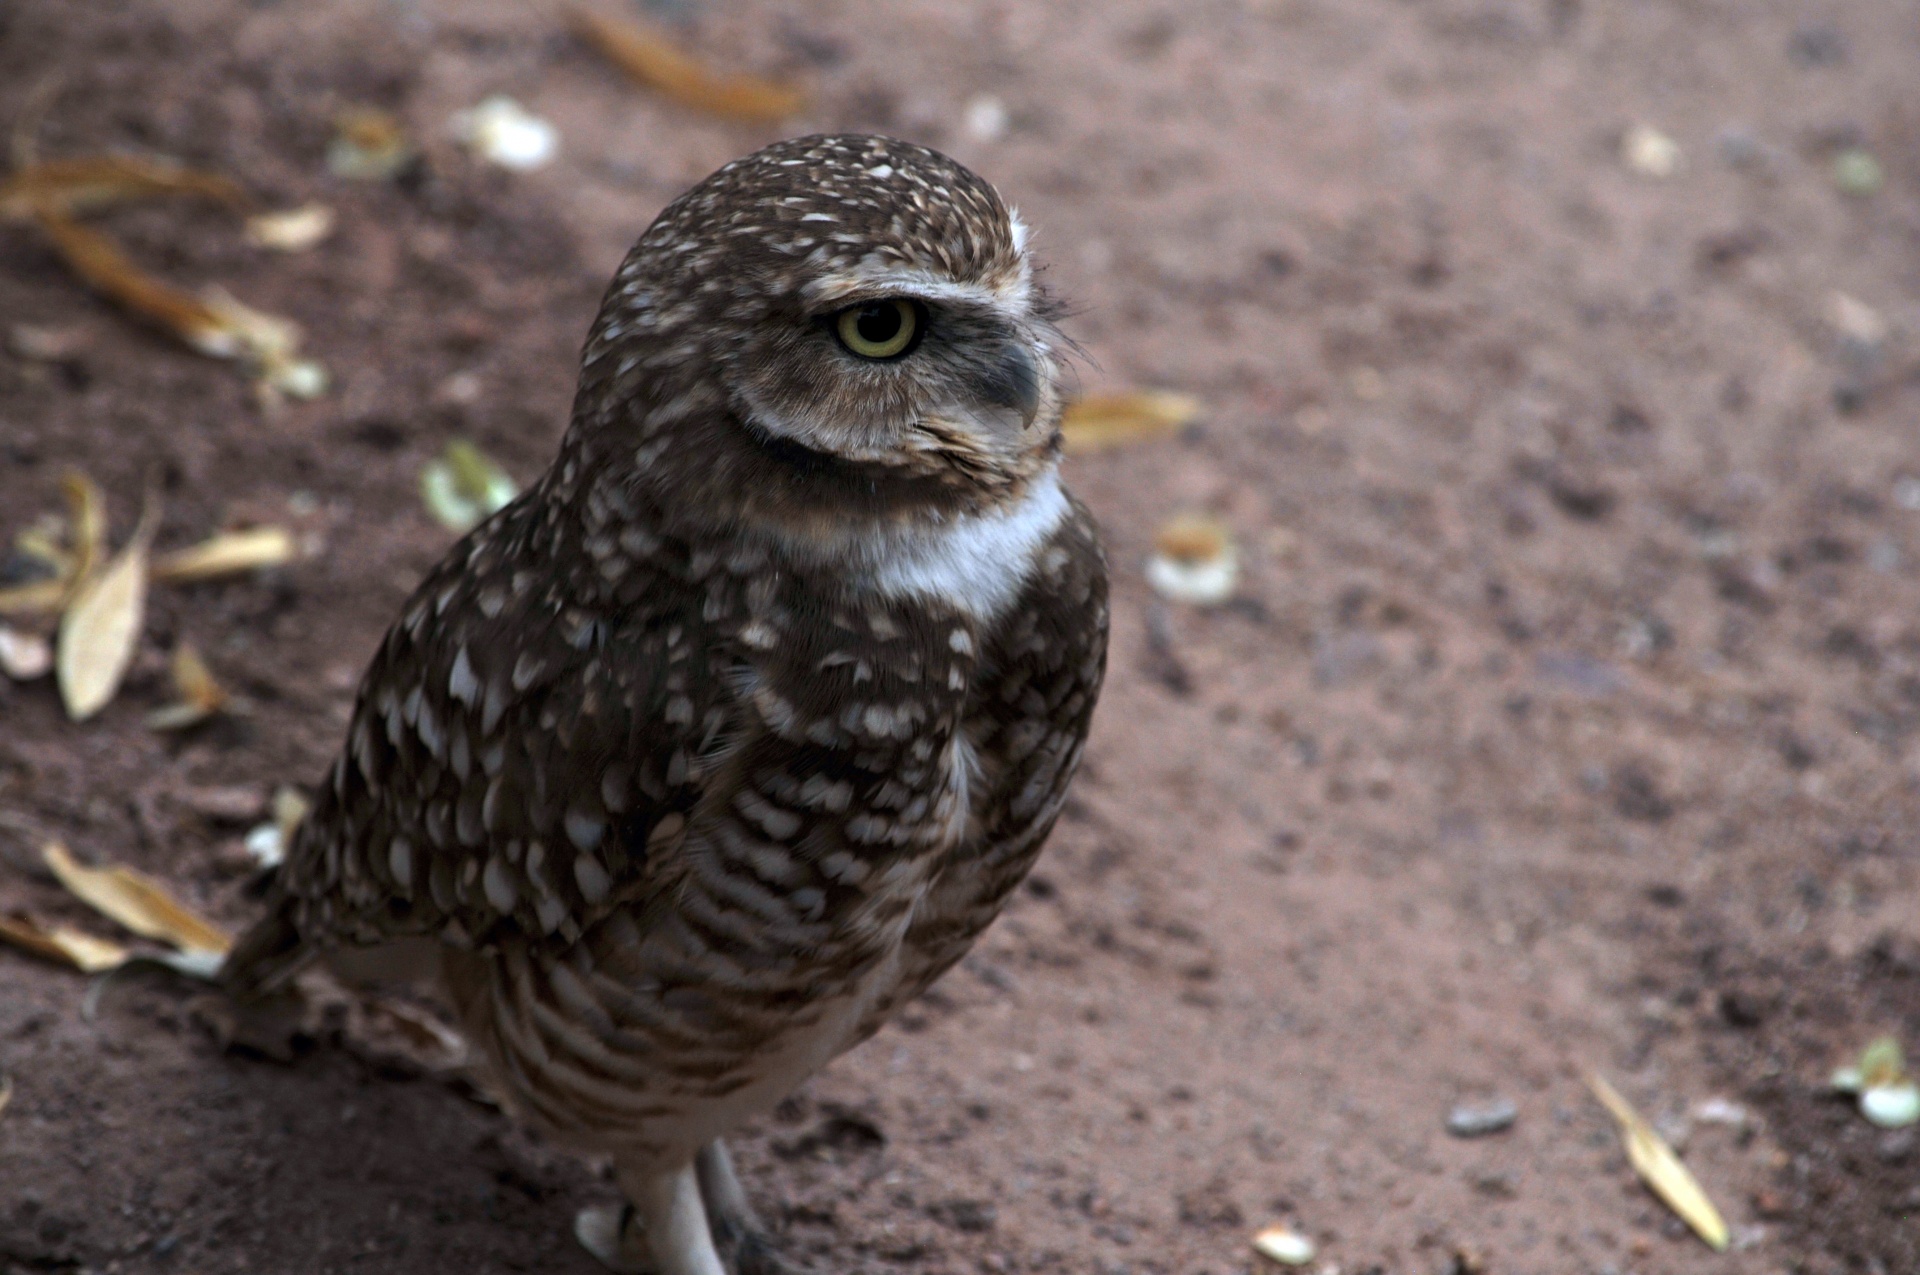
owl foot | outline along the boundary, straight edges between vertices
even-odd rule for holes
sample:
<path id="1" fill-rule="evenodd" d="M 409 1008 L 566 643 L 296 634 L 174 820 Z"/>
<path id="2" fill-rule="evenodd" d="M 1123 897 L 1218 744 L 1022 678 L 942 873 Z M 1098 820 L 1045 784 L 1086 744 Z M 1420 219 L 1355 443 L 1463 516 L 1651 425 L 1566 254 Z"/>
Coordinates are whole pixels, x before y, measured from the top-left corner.
<path id="1" fill-rule="evenodd" d="M 623 1275 L 648 1275 L 653 1270 L 644 1235 L 637 1224 L 637 1212 L 629 1202 L 585 1206 L 576 1216 L 573 1229 L 576 1239 L 586 1251 L 610 1270 Z"/>
<path id="2" fill-rule="evenodd" d="M 667 1173 L 622 1170 L 618 1175 L 632 1202 L 591 1206 L 577 1214 L 574 1230 L 579 1243 L 603 1265 L 623 1275 L 793 1275 L 797 1271 L 778 1254 L 747 1199 L 723 1145 L 716 1141 L 701 1150 L 693 1164 Z"/>

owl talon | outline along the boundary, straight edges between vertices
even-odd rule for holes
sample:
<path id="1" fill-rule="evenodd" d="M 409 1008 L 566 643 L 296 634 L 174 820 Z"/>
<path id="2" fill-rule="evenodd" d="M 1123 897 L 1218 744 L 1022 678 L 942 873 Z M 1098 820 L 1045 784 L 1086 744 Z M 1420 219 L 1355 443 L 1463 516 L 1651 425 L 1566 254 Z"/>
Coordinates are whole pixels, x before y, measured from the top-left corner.
<path id="1" fill-rule="evenodd" d="M 653 1270 L 643 1230 L 636 1211 L 631 1203 L 623 1201 L 616 1204 L 599 1204 L 581 1209 L 575 1218 L 574 1231 L 576 1239 L 587 1252 L 609 1269 L 623 1275 L 648 1275 Z"/>

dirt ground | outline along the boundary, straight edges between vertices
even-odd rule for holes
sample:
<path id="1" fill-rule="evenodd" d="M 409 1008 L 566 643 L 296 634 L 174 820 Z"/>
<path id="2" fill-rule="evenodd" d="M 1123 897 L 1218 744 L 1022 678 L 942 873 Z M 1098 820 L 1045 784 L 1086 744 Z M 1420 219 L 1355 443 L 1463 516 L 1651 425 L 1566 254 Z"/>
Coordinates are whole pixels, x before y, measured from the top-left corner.
<path id="1" fill-rule="evenodd" d="M 293 257 L 248 248 L 223 211 L 155 203 L 98 219 L 146 267 L 298 319 L 335 389 L 266 417 L 238 375 L 135 325 L 80 289 L 31 228 L 0 224 L 0 321 L 56 330 L 75 347 L 53 363 L 0 352 L 0 534 L 54 508 L 69 465 L 103 483 L 121 537 L 157 478 L 166 548 L 248 521 L 296 525 L 313 555 L 262 578 L 158 591 L 129 689 L 98 721 L 69 725 L 48 682 L 0 683 L 0 906 L 93 925 L 35 866 L 46 839 L 152 872 L 236 927 L 250 915 L 239 839 L 275 784 L 316 780 L 338 741 L 357 673 L 412 584 L 451 539 L 421 508 L 417 473 L 453 436 L 471 436 L 525 482 L 543 467 L 564 422 L 579 343 L 613 263 L 683 185 L 783 132 L 878 129 L 950 150 L 1020 205 L 1086 351 L 1083 385 L 1177 387 L 1208 405 L 1181 437 L 1070 460 L 1070 480 L 1103 521 L 1117 578 L 1112 673 L 1075 798 L 1035 878 L 976 953 L 926 999 L 738 1141 L 745 1175 L 795 1253 L 825 1272 L 1249 1272 L 1259 1225 L 1294 1222 L 1344 1274 L 1906 1273 L 1920 1269 L 1920 1140 L 1876 1129 L 1824 1089 L 1827 1073 L 1882 1031 L 1920 1042 L 1920 141 L 1911 7 L 1867 0 L 1108 0 L 1104 3 L 661 0 L 653 8 L 717 63 L 806 76 L 815 100 L 779 130 L 707 119 L 634 90 L 573 40 L 550 7 L 499 0 L 0 0 L 0 123 L 46 87 L 43 153 L 156 152 L 237 176 L 275 206 L 323 200 L 342 218 L 330 242 Z M 176 983 L 128 976 L 87 1020 L 81 976 L 0 950 L 0 1062 L 16 1086 L 0 1123 L 0 1272 L 590 1272 L 569 1219 L 612 1185 L 460 1092 L 328 1038 L 290 1066 L 220 1053 Z M 1673 1138 L 1734 1229 L 1733 1251 L 1713 1256 L 1638 1185 L 1582 1074 L 1597 1068 Z M 1158 602 L 1140 572 L 1156 525 L 1188 509 L 1226 519 L 1244 548 L 1240 596 L 1208 613 Z M 530 175 L 481 168 L 446 138 L 451 111 L 506 91 L 559 125 L 560 160 Z M 393 110 L 425 145 L 425 163 L 394 184 L 339 181 L 322 162 L 335 112 L 357 104 Z M 145 729 L 177 641 L 194 640 L 248 711 L 179 737 Z M 1642 124 L 1678 142 L 1678 170 L 1661 180 L 1622 163 L 1621 137 Z M 1470 1141 L 1445 1131 L 1451 1107 L 1499 1096 L 1518 1105 L 1512 1129 Z M 1877 193 L 1839 190 L 1833 161 L 1850 146 L 1879 157 Z M 1693 1119 L 1706 1099 L 1740 1104 L 1744 1126 Z M 1840 292 L 1878 313 L 1845 336 Z"/>

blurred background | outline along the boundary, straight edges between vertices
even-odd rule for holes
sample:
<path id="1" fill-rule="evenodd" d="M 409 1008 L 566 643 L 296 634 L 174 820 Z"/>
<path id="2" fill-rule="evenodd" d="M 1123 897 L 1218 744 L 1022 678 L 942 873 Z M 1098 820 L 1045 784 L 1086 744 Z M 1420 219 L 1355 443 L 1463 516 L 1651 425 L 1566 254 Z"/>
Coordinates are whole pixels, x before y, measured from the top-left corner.
<path id="1" fill-rule="evenodd" d="M 115 933 L 58 886 L 43 847 L 143 870 L 230 929 L 250 915 L 245 882 L 273 844 L 276 791 L 316 782 L 336 746 L 359 672 L 409 590 L 478 507 L 539 475 L 564 428 L 579 345 L 613 266 L 660 206 L 716 166 L 782 135 L 878 130 L 948 150 L 1019 205 L 1084 352 L 1068 479 L 1102 520 L 1116 577 L 1113 669 L 1082 779 L 1041 869 L 978 951 L 923 1001 L 741 1140 L 742 1170 L 795 1249 L 826 1271 L 1194 1273 L 1280 1269 L 1251 1242 L 1278 1225 L 1306 1270 L 1400 1273 L 1901 1272 L 1920 1268 L 1920 1150 L 1910 1124 L 1869 1120 L 1828 1078 L 1885 1035 L 1920 1049 L 1920 454 L 1920 119 L 1912 6 L 1863 0 L 1108 0 L 1104 3 L 598 0 L 586 11 L 502 0 L 0 0 L 0 123 L 11 139 L 0 221 L 0 907 L 19 931 Z M 567 1224 L 605 1178 L 533 1141 L 420 1059 L 420 1033 L 335 1020 L 292 1067 L 220 1053 L 180 985 L 128 972 L 91 1000 L 68 946 L 0 958 L 0 1270 L 589 1272 Z M 1728 1227 L 1719 1257 L 1637 1180 L 1587 1073 L 1603 1074 L 1685 1160 Z M 151 546 L 145 611 L 106 657 L 77 648 L 74 587 Z"/>

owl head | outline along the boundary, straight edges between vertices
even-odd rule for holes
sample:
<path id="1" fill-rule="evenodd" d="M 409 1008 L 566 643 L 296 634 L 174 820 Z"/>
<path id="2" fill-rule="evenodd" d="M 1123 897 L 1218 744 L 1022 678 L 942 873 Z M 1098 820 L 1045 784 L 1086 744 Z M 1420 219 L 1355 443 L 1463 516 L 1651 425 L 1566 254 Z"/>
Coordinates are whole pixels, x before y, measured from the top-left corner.
<path id="1" fill-rule="evenodd" d="M 1026 483 L 1049 469 L 1057 452 L 1062 338 L 1028 256 L 1025 227 L 992 187 L 960 164 L 930 149 L 881 137 L 849 135 L 788 139 L 723 167 L 669 205 L 632 248 L 610 287 L 586 347 L 574 430 L 619 465 L 632 448 L 633 482 L 699 497 L 749 519 L 804 520 L 864 511 L 880 516 L 981 510 L 1018 497 Z"/>

